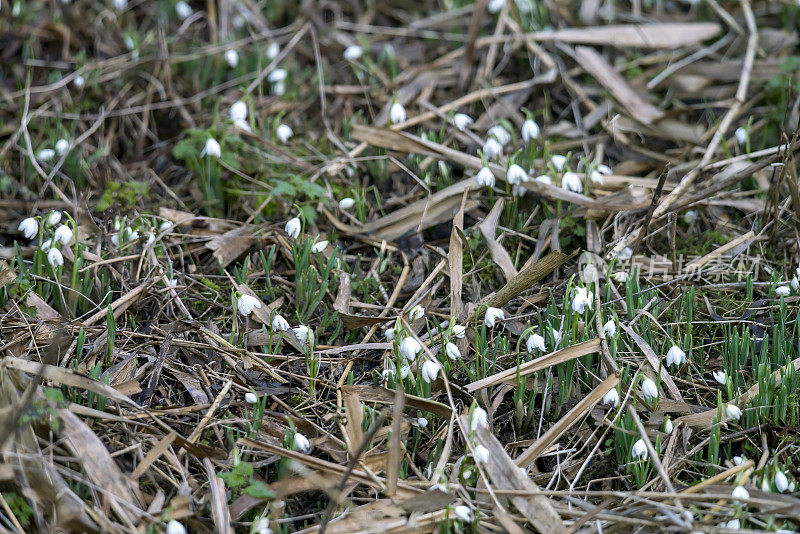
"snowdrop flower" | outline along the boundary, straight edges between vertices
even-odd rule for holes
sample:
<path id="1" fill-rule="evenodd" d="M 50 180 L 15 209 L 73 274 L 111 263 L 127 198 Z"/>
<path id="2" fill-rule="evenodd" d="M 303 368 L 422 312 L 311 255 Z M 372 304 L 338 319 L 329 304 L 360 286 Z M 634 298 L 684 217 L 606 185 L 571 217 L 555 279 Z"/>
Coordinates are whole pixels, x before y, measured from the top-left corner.
<path id="1" fill-rule="evenodd" d="M 595 282 L 598 278 L 598 274 L 597 267 L 592 263 L 588 263 L 584 268 L 581 274 L 581 278 L 584 283 L 590 284 Z"/>
<path id="2" fill-rule="evenodd" d="M 77 75 L 73 80 L 73 85 L 78 89 L 82 89 L 85 85 L 85 79 L 82 75 Z"/>
<path id="3" fill-rule="evenodd" d="M 733 460 L 734 465 L 738 466 L 742 464 L 744 460 L 745 459 L 741 456 L 735 456 L 734 455 Z"/>
<path id="4" fill-rule="evenodd" d="M 180 20 L 185 20 L 190 17 L 193 13 L 192 8 L 184 1 L 179 1 L 175 6 L 175 10 L 177 15 Z"/>
<path id="5" fill-rule="evenodd" d="M 694 210 L 689 210 L 683 215 L 683 219 L 686 223 L 690 225 L 694 223 L 697 219 L 697 212 Z"/>
<path id="6" fill-rule="evenodd" d="M 633 250 L 629 247 L 625 247 L 618 253 L 617 258 L 621 261 L 626 261 L 631 259 L 633 254 Z"/>
<path id="7" fill-rule="evenodd" d="M 725 413 L 728 418 L 735 420 L 739 420 L 742 415 L 742 411 L 738 406 L 731 404 L 727 404 L 725 408 Z"/>
<path id="8" fill-rule="evenodd" d="M 509 165 L 507 172 L 507 181 L 513 185 L 517 185 L 528 180 L 528 175 L 523 169 L 523 168 L 516 164 Z"/>
<path id="9" fill-rule="evenodd" d="M 520 184 L 515 184 L 513 185 L 512 186 L 512 196 L 517 197 L 522 197 L 527 193 L 527 189 L 524 185 Z"/>
<path id="10" fill-rule="evenodd" d="M 246 119 L 248 110 L 245 102 L 241 101 L 237 101 L 232 105 L 230 109 L 229 114 L 230 119 L 234 122 L 243 121 Z"/>
<path id="11" fill-rule="evenodd" d="M 476 182 L 478 186 L 483 186 L 491 188 L 495 185 L 495 177 L 491 170 L 487 167 L 482 167 L 476 176 Z"/>
<path id="12" fill-rule="evenodd" d="M 592 170 L 590 174 L 589 173 L 589 177 L 592 183 L 600 184 L 604 184 L 604 181 L 603 174 L 596 170 Z"/>
<path id="13" fill-rule="evenodd" d="M 499 12 L 505 4 L 506 0 L 490 0 L 487 6 L 487 10 L 492 14 Z"/>
<path id="14" fill-rule="evenodd" d="M 298 432 L 295 432 L 293 441 L 294 447 L 299 451 L 303 453 L 307 453 L 310 449 L 310 443 L 308 439 L 302 434 Z"/>
<path id="15" fill-rule="evenodd" d="M 620 397 L 618 392 L 616 388 L 613 388 L 607 393 L 603 397 L 602 401 L 604 405 L 611 404 L 615 407 L 619 406 L 620 401 Z"/>
<path id="16" fill-rule="evenodd" d="M 260 301 L 255 297 L 251 295 L 246 294 L 242 294 L 237 301 L 237 306 L 238 310 L 241 315 L 246 316 L 250 315 L 256 308 L 261 308 L 262 306 Z"/>
<path id="17" fill-rule="evenodd" d="M 297 239 L 302 229 L 302 225 L 300 219 L 297 217 L 292 217 L 286 224 L 284 229 L 288 235 L 294 239 Z"/>
<path id="18" fill-rule="evenodd" d="M 468 126 L 474 122 L 472 118 L 464 113 L 458 113 L 453 116 L 453 122 L 456 128 L 460 131 L 464 131 Z"/>
<path id="19" fill-rule="evenodd" d="M 567 160 L 566 156 L 560 155 L 553 155 L 550 160 L 550 161 L 556 169 L 556 170 L 561 171 L 563 168 Z"/>
<path id="20" fill-rule="evenodd" d="M 289 323 L 283 316 L 279 314 L 275 314 L 271 322 L 271 326 L 273 331 L 287 331 L 290 327 Z"/>
<path id="21" fill-rule="evenodd" d="M 409 365 L 405 365 L 400 367 L 400 374 L 402 379 L 406 379 L 411 373 L 411 370 Z"/>
<path id="22" fill-rule="evenodd" d="M 256 404 L 258 401 L 258 397 L 255 393 L 251 392 L 247 392 L 244 397 L 246 402 L 250 404 Z"/>
<path id="23" fill-rule="evenodd" d="M 559 345 L 562 339 L 562 333 L 560 330 L 558 331 L 553 328 L 551 328 L 551 332 L 553 336 L 556 347 Z"/>
<path id="24" fill-rule="evenodd" d="M 454 514 L 457 519 L 464 522 L 471 522 L 472 520 L 471 511 L 469 507 L 464 505 L 461 505 L 454 507 Z"/>
<path id="25" fill-rule="evenodd" d="M 785 296 L 789 295 L 791 290 L 789 285 L 783 285 L 781 286 L 780 286 L 775 289 L 775 293 L 780 296 Z"/>
<path id="26" fill-rule="evenodd" d="M 41 251 L 46 252 L 52 247 L 52 239 L 46 239 L 48 240 L 43 241 L 40 247 Z"/>
<path id="27" fill-rule="evenodd" d="M 488 328 L 493 328 L 498 320 L 504 320 L 505 318 L 504 311 L 501 309 L 492 307 L 488 307 L 485 313 L 484 319 L 484 323 Z"/>
<path id="28" fill-rule="evenodd" d="M 322 240 L 312 245 L 312 252 L 317 253 L 319 253 L 325 250 L 329 243 L 327 240 Z"/>
<path id="29" fill-rule="evenodd" d="M 459 339 L 463 339 L 465 337 L 466 333 L 466 327 L 462 325 L 457 325 L 457 324 L 452 326 L 452 333 L 455 337 Z"/>
<path id="30" fill-rule="evenodd" d="M 168 522 L 166 526 L 166 534 L 186 534 L 186 530 L 183 524 L 173 519 Z"/>
<path id="31" fill-rule="evenodd" d="M 394 340 L 396 336 L 396 329 L 394 328 L 387 328 L 385 331 L 385 338 L 390 342 Z"/>
<path id="32" fill-rule="evenodd" d="M 112 3 L 115 9 L 119 11 L 124 10 L 127 6 L 128 3 L 127 0 L 112 0 Z"/>
<path id="33" fill-rule="evenodd" d="M 61 266 L 64 264 L 64 259 L 62 254 L 58 248 L 51 248 L 47 253 L 48 262 L 52 267 Z"/>
<path id="34" fill-rule="evenodd" d="M 422 347 L 418 341 L 414 337 L 409 336 L 402 340 L 399 346 L 400 355 L 407 361 L 414 361 L 419 353 L 422 349 Z"/>
<path id="35" fill-rule="evenodd" d="M 390 108 L 390 119 L 391 123 L 395 124 L 404 122 L 406 119 L 406 112 L 403 106 L 400 102 L 394 102 Z"/>
<path id="36" fill-rule="evenodd" d="M 304 346 L 308 346 L 313 338 L 313 334 L 308 326 L 304 325 L 300 325 L 297 327 L 291 329 L 297 338 L 300 345 Z"/>
<path id="37" fill-rule="evenodd" d="M 628 273 L 623 271 L 619 271 L 621 272 L 614 273 L 613 276 L 616 281 L 623 283 L 627 282 L 628 277 Z"/>
<path id="38" fill-rule="evenodd" d="M 488 427 L 488 415 L 486 411 L 480 407 L 476 406 L 470 415 L 470 431 L 475 432 L 479 428 Z"/>
<path id="39" fill-rule="evenodd" d="M 351 61 L 356 61 L 362 56 L 363 50 L 360 46 L 356 45 L 351 45 L 345 49 L 343 55 L 346 60 Z"/>
<path id="40" fill-rule="evenodd" d="M 666 362 L 667 366 L 678 365 L 683 364 L 686 360 L 686 354 L 682 349 L 675 345 L 673 345 L 668 351 L 666 357 Z"/>
<path id="41" fill-rule="evenodd" d="M 603 330 L 607 337 L 613 337 L 616 333 L 616 325 L 613 319 L 608 320 L 603 326 Z"/>
<path id="42" fill-rule="evenodd" d="M 59 139 L 55 145 L 55 151 L 57 155 L 61 156 L 65 154 L 69 150 L 70 144 L 67 139 Z"/>
<path id="43" fill-rule="evenodd" d="M 727 375 L 725 371 L 723 370 L 718 370 L 720 371 L 716 371 L 712 372 L 712 375 L 715 381 L 721 385 L 726 385 L 727 381 Z"/>
<path id="44" fill-rule="evenodd" d="M 201 152 L 200 157 L 205 156 L 219 158 L 221 155 L 221 147 L 219 143 L 213 138 L 209 138 L 206 142 L 204 147 Z"/>
<path id="45" fill-rule="evenodd" d="M 604 164 L 601 164 L 597 166 L 596 171 L 604 175 L 611 175 L 613 174 L 612 169 L 608 166 Z"/>
<path id="46" fill-rule="evenodd" d="M 535 351 L 546 352 L 545 341 L 541 335 L 534 333 L 527 338 L 526 343 L 527 352 L 531 353 Z"/>
<path id="47" fill-rule="evenodd" d="M 424 429 L 425 428 L 427 427 L 429 422 L 428 421 L 425 417 L 420 417 L 417 419 L 417 423 L 419 427 Z"/>
<path id="48" fill-rule="evenodd" d="M 457 345 L 451 342 L 447 342 L 445 345 L 445 352 L 450 359 L 455 360 L 461 358 L 461 354 L 459 350 Z"/>
<path id="49" fill-rule="evenodd" d="M 338 202 L 339 207 L 343 210 L 347 210 L 351 209 L 355 205 L 355 201 L 353 198 L 347 197 L 342 199 Z"/>
<path id="50" fill-rule="evenodd" d="M 725 525 L 724 521 L 720 526 L 724 528 L 736 530 L 738 530 L 741 528 L 741 524 L 739 519 L 734 519 L 729 521 Z"/>
<path id="51" fill-rule="evenodd" d="M 277 84 L 281 83 L 285 81 L 288 75 L 286 70 L 281 68 L 277 68 L 271 72 L 268 76 L 268 80 L 270 83 Z"/>
<path id="52" fill-rule="evenodd" d="M 483 146 L 483 154 L 489 159 L 496 159 L 502 154 L 503 150 L 502 145 L 493 137 L 488 139 Z"/>
<path id="53" fill-rule="evenodd" d="M 788 490 L 790 493 L 794 493 L 796 488 L 794 480 L 789 483 Z"/>
<path id="54" fill-rule="evenodd" d="M 68 245 L 72 239 L 73 233 L 71 229 L 66 225 L 60 225 L 55 231 L 53 238 L 54 241 L 60 241 L 62 245 Z"/>
<path id="55" fill-rule="evenodd" d="M 569 171 L 564 173 L 561 180 L 561 186 L 563 189 L 571 191 L 577 193 L 581 193 L 583 188 L 583 184 L 580 176 L 576 173 Z"/>
<path id="56" fill-rule="evenodd" d="M 32 239 L 38 234 L 39 230 L 39 225 L 36 219 L 32 217 L 28 217 L 20 222 L 18 226 L 18 230 L 22 232 L 26 239 Z"/>
<path id="57" fill-rule="evenodd" d="M 224 57 L 225 60 L 231 68 L 235 68 L 238 64 L 239 60 L 239 56 L 237 51 L 233 49 L 230 49 L 225 52 Z"/>
<path id="58" fill-rule="evenodd" d="M 647 447 L 642 439 L 638 439 L 634 444 L 632 448 L 632 455 L 634 458 L 645 459 L 648 455 Z"/>
<path id="59" fill-rule="evenodd" d="M 762 478 L 761 487 L 762 492 L 766 493 L 770 493 L 772 490 L 769 481 L 766 477 L 766 476 Z"/>
<path id="60" fill-rule="evenodd" d="M 276 130 L 276 136 L 281 142 L 285 144 L 293 135 L 293 130 L 289 126 L 284 124 L 280 124 Z"/>
<path id="61" fill-rule="evenodd" d="M 473 450 L 473 458 L 477 464 L 485 464 L 489 459 L 489 451 L 483 446 L 479 444 Z"/>
<path id="62" fill-rule="evenodd" d="M 732 497 L 737 500 L 748 500 L 750 497 L 749 492 L 742 486 L 737 486 L 732 493 Z"/>
<path id="63" fill-rule="evenodd" d="M 425 316 L 425 308 L 416 304 L 408 313 L 409 322 L 413 322 Z"/>
<path id="64" fill-rule="evenodd" d="M 552 180 L 549 176 L 545 175 L 540 175 L 535 178 L 535 181 L 549 185 L 552 185 Z"/>
<path id="65" fill-rule="evenodd" d="M 436 380 L 440 367 L 439 363 L 427 360 L 422 364 L 421 371 L 421 379 L 427 383 L 433 382 Z"/>
<path id="66" fill-rule="evenodd" d="M 507 144 L 511 141 L 511 135 L 502 125 L 497 125 L 490 128 L 487 133 L 490 137 L 494 137 L 499 143 L 501 146 L 505 146 Z"/>
<path id="67" fill-rule="evenodd" d="M 797 276 L 794 276 L 790 282 L 790 285 L 793 290 L 796 291 L 800 290 L 800 278 L 799 280 Z"/>
<path id="68" fill-rule="evenodd" d="M 671 434 L 674 428 L 674 425 L 671 419 L 671 418 L 668 417 L 665 422 L 664 431 L 667 434 Z"/>
<path id="69" fill-rule="evenodd" d="M 774 478 L 774 482 L 776 487 L 780 493 L 785 492 L 789 487 L 789 483 L 787 478 L 784 472 L 780 470 L 778 470 Z"/>
<path id="70" fill-rule="evenodd" d="M 273 41 L 271 42 L 266 51 L 267 58 L 271 60 L 275 59 L 279 55 L 280 51 L 280 47 L 278 43 Z"/>
<path id="71" fill-rule="evenodd" d="M 37 153 L 36 158 L 41 161 L 50 161 L 54 158 L 56 154 L 54 150 L 45 148 L 47 149 L 42 149 Z"/>
<path id="72" fill-rule="evenodd" d="M 381 372 L 381 376 L 384 381 L 387 381 L 395 376 L 395 369 L 393 368 L 388 368 L 390 369 L 386 369 Z"/>
<path id="73" fill-rule="evenodd" d="M 643 396 L 647 399 L 658 399 L 658 390 L 655 382 L 649 377 L 645 377 L 641 385 L 641 392 Z"/>
<path id="74" fill-rule="evenodd" d="M 734 134 L 737 144 L 742 145 L 742 146 L 746 145 L 749 139 L 749 133 L 742 127 L 740 127 L 735 130 Z"/>
<path id="75" fill-rule="evenodd" d="M 537 123 L 531 119 L 527 119 L 523 124 L 521 131 L 521 135 L 525 143 L 528 143 L 530 140 L 539 138 L 540 133 L 540 129 Z"/>
<path id="76" fill-rule="evenodd" d="M 593 292 L 589 291 L 585 288 L 581 287 L 576 287 L 574 292 L 572 304 L 572 309 L 579 314 L 583 314 L 587 307 L 591 310 L 593 305 L 594 297 Z"/>
<path id="77" fill-rule="evenodd" d="M 265 517 L 260 517 L 253 525 L 253 534 L 273 534 L 273 530 L 269 528 L 269 519 Z"/>

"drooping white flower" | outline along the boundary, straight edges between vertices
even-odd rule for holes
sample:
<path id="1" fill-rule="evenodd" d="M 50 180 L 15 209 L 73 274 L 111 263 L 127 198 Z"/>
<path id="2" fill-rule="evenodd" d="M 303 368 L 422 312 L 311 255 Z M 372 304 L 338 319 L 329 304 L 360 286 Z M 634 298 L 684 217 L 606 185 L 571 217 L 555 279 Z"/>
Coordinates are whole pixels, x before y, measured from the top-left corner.
<path id="1" fill-rule="evenodd" d="M 611 337 L 613 337 L 616 333 L 616 324 L 612 318 L 603 325 L 603 330 L 606 336 Z"/>
<path id="2" fill-rule="evenodd" d="M 387 328 L 384 333 L 385 334 L 385 338 L 390 342 L 394 340 L 396 336 L 396 328 Z"/>
<path id="3" fill-rule="evenodd" d="M 250 315 L 255 309 L 262 307 L 260 300 L 255 297 L 251 295 L 246 294 L 242 294 L 237 300 L 237 306 L 238 310 L 241 315 L 246 316 Z"/>
<path id="4" fill-rule="evenodd" d="M 499 308 L 489 307 L 485 313 L 484 319 L 484 323 L 488 328 L 493 328 L 498 320 L 505 320 L 505 316 L 503 310 Z"/>
<path id="5" fill-rule="evenodd" d="M 726 523 L 724 522 L 720 525 L 721 527 L 733 530 L 738 530 L 741 528 L 741 524 L 740 519 L 732 519 Z"/>
<path id="6" fill-rule="evenodd" d="M 461 339 L 465 337 L 466 333 L 466 327 L 462 325 L 455 324 L 452 328 L 452 333 L 456 338 Z"/>
<path id="7" fill-rule="evenodd" d="M 591 311 L 594 301 L 594 296 L 593 292 L 589 291 L 585 288 L 580 286 L 575 288 L 572 303 L 572 309 L 579 314 L 583 314 L 587 308 Z"/>
<path id="8" fill-rule="evenodd" d="M 732 497 L 737 500 L 748 500 L 750 497 L 748 490 L 742 486 L 737 486 L 732 492 Z"/>
<path id="9" fill-rule="evenodd" d="M 354 199 L 349 197 L 345 197 L 338 202 L 339 207 L 343 210 L 348 210 L 352 208 L 355 204 L 355 200 Z"/>
<path id="10" fill-rule="evenodd" d="M 658 390 L 655 382 L 649 377 L 645 377 L 642 382 L 641 387 L 641 392 L 643 396 L 647 399 L 658 399 Z"/>
<path id="11" fill-rule="evenodd" d="M 623 271 L 621 271 L 613 274 L 614 279 L 619 282 L 623 283 L 627 282 L 628 278 L 628 273 Z"/>
<path id="12" fill-rule="evenodd" d="M 64 155 L 68 151 L 70 147 L 70 142 L 66 139 L 61 138 L 57 141 L 55 145 L 55 150 L 57 155 L 60 156 Z"/>
<path id="13" fill-rule="evenodd" d="M 112 4 L 114 8 L 118 11 L 121 11 L 127 8 L 128 2 L 127 0 L 112 0 Z"/>
<path id="14" fill-rule="evenodd" d="M 53 240 L 58 241 L 63 245 L 68 245 L 73 237 L 73 233 L 71 229 L 66 225 L 61 225 L 54 232 Z"/>
<path id="15" fill-rule="evenodd" d="M 363 55 L 363 50 L 360 46 L 356 45 L 351 45 L 345 49 L 343 55 L 346 60 L 351 61 L 356 61 Z"/>
<path id="16" fill-rule="evenodd" d="M 563 334 L 561 331 L 551 327 L 551 332 L 553 336 L 556 348 L 560 345 L 561 339 L 562 341 Z"/>
<path id="17" fill-rule="evenodd" d="M 488 427 L 488 414 L 482 407 L 476 406 L 472 411 L 470 415 L 469 421 L 470 425 L 470 431 L 475 432 L 479 428 Z"/>
<path id="18" fill-rule="evenodd" d="M 744 127 L 740 127 L 735 130 L 734 134 L 737 144 L 742 146 L 746 145 L 749 139 L 749 133 Z"/>
<path id="19" fill-rule="evenodd" d="M 684 351 L 679 347 L 677 345 L 673 345 L 668 351 L 666 357 L 666 364 L 668 367 L 674 365 L 682 365 L 686 360 L 686 355 Z"/>
<path id="20" fill-rule="evenodd" d="M 287 331 L 290 327 L 289 323 L 283 316 L 279 314 L 275 314 L 271 322 L 271 326 L 273 331 L 277 332 L 282 331 Z"/>
<path id="21" fill-rule="evenodd" d="M 734 465 L 738 466 L 742 464 L 744 460 L 744 457 L 740 456 L 735 456 L 734 455 L 733 460 Z"/>
<path id="22" fill-rule="evenodd" d="M 253 525 L 252 534 L 273 534 L 272 528 L 269 528 L 269 519 L 266 517 L 260 517 Z"/>
<path id="23" fill-rule="evenodd" d="M 408 317 L 410 322 L 412 323 L 421 318 L 425 316 L 425 308 L 419 305 L 415 305 L 408 313 Z"/>
<path id="24" fill-rule="evenodd" d="M 18 226 L 18 230 L 22 232 L 26 239 L 32 239 L 38 234 L 39 230 L 39 225 L 36 219 L 32 217 L 28 217 L 20 222 Z"/>
<path id="25" fill-rule="evenodd" d="M 761 488 L 762 492 L 767 493 L 771 493 L 772 489 L 768 479 L 766 476 L 763 476 L 761 484 Z"/>
<path id="26" fill-rule="evenodd" d="M 604 405 L 611 404 L 615 407 L 619 406 L 620 400 L 619 393 L 616 388 L 613 388 L 607 392 L 603 397 L 602 401 Z"/>
<path id="27" fill-rule="evenodd" d="M 489 2 L 487 5 L 487 9 L 489 13 L 494 14 L 498 12 L 502 9 L 506 2 L 506 0 L 489 0 Z"/>
<path id="28" fill-rule="evenodd" d="M 724 370 L 720 370 L 718 371 L 713 371 L 712 374 L 713 377 L 716 382 L 722 385 L 726 385 L 727 381 L 727 375 L 725 371 Z"/>
<path id="29" fill-rule="evenodd" d="M 64 263 L 64 259 L 62 254 L 58 248 L 49 248 L 51 249 L 47 252 L 47 256 L 49 264 L 54 267 L 58 266 L 62 266 Z"/>
<path id="30" fill-rule="evenodd" d="M 783 471 L 779 470 L 775 473 L 774 481 L 776 488 L 781 493 L 785 492 L 789 487 L 789 482 L 787 477 Z"/>
<path id="31" fill-rule="evenodd" d="M 546 175 L 540 175 L 535 178 L 535 181 L 549 185 L 552 185 L 552 178 Z"/>
<path id="32" fill-rule="evenodd" d="M 511 140 L 511 135 L 502 125 L 496 125 L 492 127 L 487 131 L 488 135 L 495 138 L 499 142 L 501 146 L 507 145 Z"/>
<path id="33" fill-rule="evenodd" d="M 563 168 L 567 160 L 566 156 L 560 155 L 553 155 L 550 160 L 550 161 L 557 171 L 561 171 Z"/>
<path id="34" fill-rule="evenodd" d="M 503 149 L 502 145 L 494 138 L 492 137 L 487 139 L 483 146 L 482 150 L 485 157 L 489 159 L 495 159 L 502 155 Z"/>
<path id="35" fill-rule="evenodd" d="M 790 287 L 791 285 L 792 290 L 796 291 L 800 290 L 800 278 L 799 280 L 797 276 L 794 276 L 790 282 Z"/>
<path id="36" fill-rule="evenodd" d="M 629 247 L 625 247 L 618 253 L 617 258 L 621 261 L 626 261 L 631 259 L 633 254 L 633 250 Z"/>
<path id="37" fill-rule="evenodd" d="M 246 120 L 248 110 L 246 102 L 240 101 L 236 101 L 231 107 L 229 111 L 229 117 L 233 122 L 242 121 Z"/>
<path id="38" fill-rule="evenodd" d="M 301 346 L 308 346 L 313 335 L 309 327 L 305 325 L 299 325 L 298 327 L 294 327 L 292 330 Z"/>
<path id="39" fill-rule="evenodd" d="M 326 239 L 321 241 L 317 242 L 312 245 L 312 252 L 317 253 L 319 253 L 325 250 L 329 243 Z"/>
<path id="40" fill-rule="evenodd" d="M 612 169 L 608 166 L 604 164 L 601 164 L 597 166 L 596 170 L 600 173 L 604 175 L 611 175 L 613 174 Z"/>
<path id="41" fill-rule="evenodd" d="M 472 518 L 471 511 L 469 507 L 465 505 L 454 506 L 454 514 L 457 519 L 464 522 L 471 522 Z"/>
<path id="42" fill-rule="evenodd" d="M 674 428 L 674 425 L 671 419 L 672 418 L 667 417 L 664 427 L 664 432 L 667 434 L 671 434 Z"/>
<path id="43" fill-rule="evenodd" d="M 205 156 L 219 158 L 221 155 L 221 147 L 218 141 L 213 138 L 209 138 L 206 142 L 204 147 L 200 155 Z"/>
<path id="44" fill-rule="evenodd" d="M 786 296 L 790 294 L 791 290 L 790 286 L 788 285 L 781 285 L 783 286 L 776 287 L 775 290 L 776 295 L 781 296 Z"/>
<path id="45" fill-rule="evenodd" d="M 53 149 L 45 148 L 47 149 L 42 149 L 37 153 L 36 158 L 41 161 L 50 161 L 54 158 L 56 154 Z"/>
<path id="46" fill-rule="evenodd" d="M 180 20 L 185 20 L 190 17 L 194 13 L 191 7 L 186 1 L 180 0 L 175 6 L 175 10 L 177 15 Z"/>
<path id="47" fill-rule="evenodd" d="M 176 520 L 172 519 L 167 523 L 166 528 L 166 534 L 186 534 L 186 530 L 183 524 Z"/>
<path id="48" fill-rule="evenodd" d="M 411 369 L 409 365 L 402 365 L 400 369 L 400 374 L 402 379 L 406 379 L 411 373 Z"/>
<path id="49" fill-rule="evenodd" d="M 534 333 L 527 337 L 526 344 L 527 352 L 531 353 L 535 351 L 544 352 L 546 351 L 545 341 L 544 337 L 538 334 Z"/>
<path id="50" fill-rule="evenodd" d="M 576 173 L 568 171 L 563 174 L 561 181 L 561 186 L 563 189 L 571 191 L 577 193 L 581 193 L 583 189 L 583 184 L 580 176 Z"/>
<path id="51" fill-rule="evenodd" d="M 648 453 L 646 445 L 642 439 L 638 439 L 634 444 L 631 451 L 634 458 L 645 459 L 648 455 Z"/>
<path id="52" fill-rule="evenodd" d="M 298 217 L 294 217 L 285 224 L 285 231 L 291 238 L 296 239 L 298 238 L 302 229 L 302 225 L 300 220 Z"/>
<path id="53" fill-rule="evenodd" d="M 73 85 L 78 89 L 82 89 L 85 85 L 85 78 L 81 75 L 76 75 L 74 79 L 73 80 Z"/>
<path id="54" fill-rule="evenodd" d="M 527 192 L 527 188 L 522 184 L 516 184 L 512 185 L 512 196 L 520 198 L 524 196 Z"/>
<path id="55" fill-rule="evenodd" d="M 280 47 L 277 42 L 273 41 L 267 48 L 266 53 L 267 58 L 271 60 L 275 59 L 279 55 L 280 51 Z"/>
<path id="56" fill-rule="evenodd" d="M 381 376 L 383 380 L 387 381 L 391 378 L 395 378 L 394 377 L 396 373 L 394 367 L 389 367 L 391 368 L 385 369 L 381 372 Z"/>
<path id="57" fill-rule="evenodd" d="M 303 453 L 307 453 L 310 449 L 310 443 L 307 437 L 302 434 L 298 432 L 295 432 L 293 441 L 294 445 L 294 448 Z"/>
<path id="58" fill-rule="evenodd" d="M 507 172 L 507 180 L 510 184 L 515 185 L 519 185 L 520 183 L 528 181 L 528 176 L 522 167 L 516 164 L 509 165 Z"/>
<path id="59" fill-rule="evenodd" d="M 461 358 L 461 354 L 459 350 L 457 345 L 451 342 L 447 342 L 445 345 L 445 352 L 449 358 L 454 360 Z"/>
<path id="60" fill-rule="evenodd" d="M 57 210 L 50 212 L 48 216 L 47 221 L 48 226 L 55 226 L 61 221 L 62 217 L 62 212 Z"/>
<path id="61" fill-rule="evenodd" d="M 485 464 L 489 459 L 489 453 L 488 449 L 483 446 L 479 444 L 480 445 L 475 446 L 473 450 L 473 458 L 477 464 Z"/>
<path id="62" fill-rule="evenodd" d="M 434 382 L 436 379 L 441 366 L 438 362 L 427 360 L 422 364 L 421 371 L 421 377 L 423 381 L 427 383 Z"/>
<path id="63" fill-rule="evenodd" d="M 592 170 L 589 174 L 589 179 L 590 179 L 592 183 L 600 184 L 604 184 L 604 179 L 603 174 L 596 170 Z"/>
<path id="64" fill-rule="evenodd" d="M 482 167 L 476 176 L 476 182 L 478 186 L 494 187 L 495 183 L 495 177 L 491 170 L 487 167 Z"/>
<path id="65" fill-rule="evenodd" d="M 259 400 L 257 395 L 255 393 L 251 392 L 247 392 L 244 397 L 246 402 L 249 404 L 256 404 Z"/>
<path id="66" fill-rule="evenodd" d="M 52 246 L 53 242 L 54 241 L 50 238 L 42 242 L 40 248 L 43 252 L 47 252 Z"/>
<path id="67" fill-rule="evenodd" d="M 418 417 L 417 422 L 418 426 L 423 429 L 427 427 L 429 423 L 427 419 L 424 417 Z"/>
<path id="68" fill-rule="evenodd" d="M 740 408 L 736 405 L 732 404 L 727 404 L 725 408 L 725 413 L 727 417 L 734 420 L 738 420 L 742 417 L 742 412 Z"/>
<path id="69" fill-rule="evenodd" d="M 239 55 L 237 51 L 233 49 L 230 49 L 225 52 L 224 57 L 225 60 L 231 68 L 235 68 L 238 64 L 239 60 Z"/>
<path id="70" fill-rule="evenodd" d="M 525 143 L 527 143 L 534 139 L 538 138 L 540 134 L 540 129 L 538 125 L 535 121 L 531 119 L 527 119 L 523 124 L 521 131 L 521 136 Z"/>
<path id="71" fill-rule="evenodd" d="M 399 350 L 401 357 L 408 361 L 414 361 L 419 353 L 422 349 L 422 347 L 418 341 L 414 337 L 408 336 L 401 341 L 399 346 Z"/>
<path id="72" fill-rule="evenodd" d="M 283 144 L 287 143 L 289 139 L 293 136 L 293 130 L 289 126 L 284 124 L 280 124 L 276 130 L 276 136 Z"/>
<path id="73" fill-rule="evenodd" d="M 394 102 L 390 108 L 390 120 L 392 124 L 396 124 L 404 122 L 406 119 L 406 112 L 404 106 L 399 102 Z"/>
<path id="74" fill-rule="evenodd" d="M 468 126 L 474 122 L 471 117 L 463 113 L 458 113 L 453 116 L 453 122 L 456 128 L 460 131 L 464 131 Z"/>

